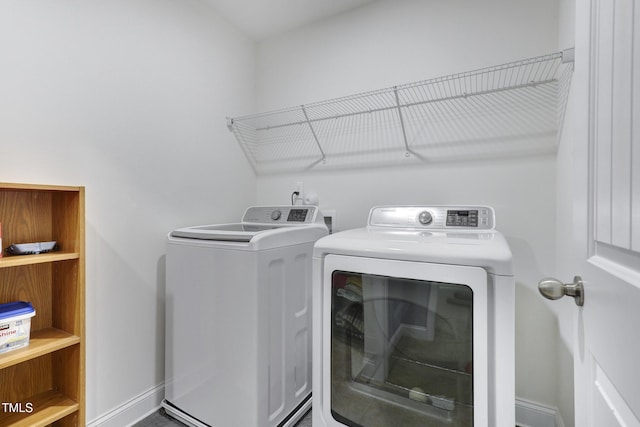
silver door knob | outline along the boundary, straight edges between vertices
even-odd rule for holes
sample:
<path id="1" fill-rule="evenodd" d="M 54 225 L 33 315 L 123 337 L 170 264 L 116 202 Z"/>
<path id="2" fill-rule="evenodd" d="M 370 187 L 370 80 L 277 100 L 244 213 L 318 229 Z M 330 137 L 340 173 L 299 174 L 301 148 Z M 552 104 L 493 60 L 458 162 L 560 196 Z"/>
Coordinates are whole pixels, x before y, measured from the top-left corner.
<path id="1" fill-rule="evenodd" d="M 572 284 L 564 284 L 559 280 L 552 278 L 545 278 L 540 281 L 538 285 L 538 288 L 541 294 L 546 298 L 552 300 L 556 300 L 561 298 L 566 295 L 574 298 L 576 305 L 580 306 L 584 306 L 584 289 L 583 282 L 580 276 L 575 276 Z"/>

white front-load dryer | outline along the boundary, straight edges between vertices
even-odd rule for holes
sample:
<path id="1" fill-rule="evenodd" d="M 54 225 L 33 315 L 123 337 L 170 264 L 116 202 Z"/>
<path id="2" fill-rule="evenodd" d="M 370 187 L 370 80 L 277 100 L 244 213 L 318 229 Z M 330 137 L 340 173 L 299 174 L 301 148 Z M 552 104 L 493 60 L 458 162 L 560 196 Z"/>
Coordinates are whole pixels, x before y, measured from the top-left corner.
<path id="1" fill-rule="evenodd" d="M 371 209 L 367 227 L 333 234 L 316 242 L 313 258 L 313 332 L 313 427 L 351 426 L 356 427 L 428 426 L 433 427 L 511 427 L 515 425 L 514 356 L 514 282 L 510 250 L 503 235 L 494 229 L 494 210 L 485 206 L 384 206 Z"/>
<path id="2" fill-rule="evenodd" d="M 178 229 L 168 234 L 166 264 L 165 398 L 162 406 L 171 415 L 190 425 L 221 427 L 236 426 L 269 427 L 293 425 L 310 407 L 311 381 L 311 262 L 313 245 L 317 239 L 329 233 L 316 206 L 260 206 L 247 209 L 240 223 L 207 225 Z"/>

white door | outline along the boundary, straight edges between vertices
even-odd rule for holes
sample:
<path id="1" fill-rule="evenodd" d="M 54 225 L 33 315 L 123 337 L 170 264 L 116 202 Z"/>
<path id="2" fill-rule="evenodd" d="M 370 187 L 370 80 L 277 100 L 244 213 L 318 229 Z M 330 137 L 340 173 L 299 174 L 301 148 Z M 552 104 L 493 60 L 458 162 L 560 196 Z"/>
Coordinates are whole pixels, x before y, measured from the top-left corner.
<path id="1" fill-rule="evenodd" d="M 576 427 L 591 427 L 640 426 L 640 2 L 633 0 L 577 0 L 576 5 L 576 72 L 574 78 L 577 116 L 575 125 L 573 221 L 576 226 L 574 232 L 575 273 L 584 279 L 584 306 L 576 309 L 574 359 L 575 367 Z"/>

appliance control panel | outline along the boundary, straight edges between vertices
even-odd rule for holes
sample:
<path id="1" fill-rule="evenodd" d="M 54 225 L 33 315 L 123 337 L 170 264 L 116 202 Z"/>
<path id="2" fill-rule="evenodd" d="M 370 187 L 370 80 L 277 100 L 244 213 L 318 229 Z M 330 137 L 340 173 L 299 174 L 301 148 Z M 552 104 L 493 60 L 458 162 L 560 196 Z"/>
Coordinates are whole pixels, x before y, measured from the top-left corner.
<path id="1" fill-rule="evenodd" d="M 493 208 L 486 206 L 381 206 L 371 209 L 368 224 L 370 226 L 418 229 L 455 229 L 478 230 L 490 230 L 495 228 L 495 214 Z"/>
<path id="2" fill-rule="evenodd" d="M 318 214 L 318 208 L 314 206 L 295 205 L 297 206 L 256 206 L 248 208 L 243 215 L 242 222 L 270 224 L 286 224 L 291 225 L 308 224 L 316 222 Z"/>

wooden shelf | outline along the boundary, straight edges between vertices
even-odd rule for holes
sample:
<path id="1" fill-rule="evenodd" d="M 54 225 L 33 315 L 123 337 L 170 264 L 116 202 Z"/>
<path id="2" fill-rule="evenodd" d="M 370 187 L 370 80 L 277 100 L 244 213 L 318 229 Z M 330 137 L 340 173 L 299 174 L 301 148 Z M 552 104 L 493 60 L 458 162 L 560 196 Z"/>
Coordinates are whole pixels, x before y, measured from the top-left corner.
<path id="1" fill-rule="evenodd" d="M 20 402 L 21 408 L 24 412 L 4 413 L 0 421 L 0 427 L 44 427 L 69 415 L 79 410 L 79 404 L 71 399 L 55 391 L 51 390 L 37 395 L 22 402 Z M 27 412 L 27 403 L 31 403 L 32 413 Z"/>
<path id="2" fill-rule="evenodd" d="M 11 183 L 1 182 L 0 186 L 2 190 L 28 191 L 31 192 L 36 191 L 40 192 L 44 191 L 59 192 L 77 192 L 80 187 L 72 186 L 46 185 L 38 184 Z"/>
<path id="3" fill-rule="evenodd" d="M 85 200 L 84 187 L 4 183 L 0 183 L 0 219 L 5 247 L 12 243 L 56 241 L 61 250 L 42 254 L 13 256 L 7 255 L 0 259 L 0 302 L 29 301 L 37 312 L 31 319 L 31 335 L 28 347 L 0 354 L 0 427 L 36 427 L 54 424 L 58 427 L 80 427 L 85 425 Z"/>
<path id="4" fill-rule="evenodd" d="M 0 259 L 0 268 L 4 268 L 37 264 L 42 263 L 47 263 L 74 259 L 78 259 L 80 255 L 76 252 L 52 252 L 33 255 L 5 256 Z"/>
<path id="5" fill-rule="evenodd" d="M 11 351 L 6 353 L 0 354 L 0 369 L 5 368 L 47 354 L 57 351 L 70 346 L 75 345 L 80 343 L 80 337 L 68 333 L 55 328 L 49 328 L 34 332 L 31 335 L 29 346 L 18 350 Z"/>

